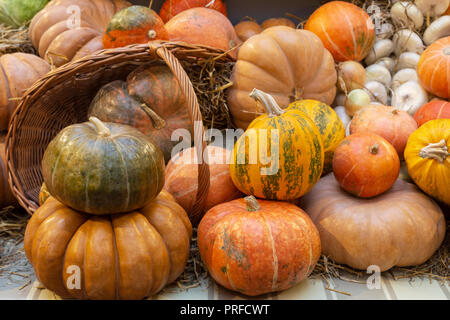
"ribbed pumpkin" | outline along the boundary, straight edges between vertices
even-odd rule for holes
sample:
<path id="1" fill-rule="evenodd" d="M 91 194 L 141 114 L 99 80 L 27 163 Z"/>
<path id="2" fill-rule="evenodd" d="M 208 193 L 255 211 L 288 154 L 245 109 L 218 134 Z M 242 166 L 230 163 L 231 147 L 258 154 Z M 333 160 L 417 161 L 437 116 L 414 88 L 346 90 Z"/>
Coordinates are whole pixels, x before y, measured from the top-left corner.
<path id="1" fill-rule="evenodd" d="M 325 47 L 331 52 L 336 62 L 341 62 L 349 60 L 360 61 L 368 55 L 375 42 L 375 28 L 369 15 L 361 8 L 351 3 L 340 1 L 332 1 L 323 5 L 312 14 L 307 21 L 304 28 L 316 34 L 321 39 Z"/>
<path id="2" fill-rule="evenodd" d="M 211 9 L 216 10 L 226 16 L 227 16 L 227 12 L 225 3 L 221 0 L 166 0 L 163 4 L 160 10 L 160 16 L 164 22 L 168 22 L 172 18 L 179 13 L 188 9 L 198 7 L 205 7 Z"/>
<path id="3" fill-rule="evenodd" d="M 156 198 L 137 212 L 104 216 L 91 216 L 71 209 L 51 197 L 33 214 L 26 228 L 24 243 L 25 252 L 34 269 L 37 279 L 47 288 L 63 298 L 90 299 L 142 299 L 158 292 L 166 285 L 174 281 L 184 270 L 189 253 L 192 228 L 186 213 L 175 201 L 169 193 L 162 191 Z"/>
<path id="4" fill-rule="evenodd" d="M 423 87 L 428 91 L 441 98 L 450 98 L 450 75 L 447 71 L 447 67 L 450 63 L 450 37 L 446 37 L 436 41 L 432 44 L 422 53 L 417 66 L 417 70 L 418 76 Z"/>
<path id="5" fill-rule="evenodd" d="M 354 195 L 363 198 L 367 198 L 376 196 L 388 190 L 395 182 L 399 176 L 400 166 L 400 161 L 397 152 L 389 142 L 380 136 L 372 133 L 361 133 L 352 134 L 345 138 L 337 148 L 334 155 L 333 162 L 333 173 L 342 188 Z"/>
<path id="6" fill-rule="evenodd" d="M 7 206 L 17 204 L 17 202 L 11 191 L 11 189 L 8 181 L 8 177 L 6 155 L 6 150 L 4 140 L 4 136 L 0 136 L 0 208 L 3 208 Z"/>
<path id="7" fill-rule="evenodd" d="M 51 0 L 46 7 L 37 14 L 30 23 L 29 34 L 29 38 L 41 57 L 57 67 L 69 62 L 103 49 L 102 40 L 102 36 L 109 22 L 115 13 L 131 5 L 128 1 L 124 0 Z"/>
<path id="8" fill-rule="evenodd" d="M 227 92 L 227 102 L 235 124 L 239 128 L 246 129 L 252 120 L 264 112 L 263 107 L 255 103 L 249 96 L 252 90 L 256 88 L 272 95 L 280 106 L 287 106 L 292 102 L 304 99 L 314 99 L 330 105 L 335 99 L 337 75 L 332 56 L 324 47 L 319 38 L 309 31 L 299 30 L 284 26 L 277 26 L 265 30 L 261 33 L 250 38 L 240 47 L 237 61 L 233 69 L 232 78 L 233 85 Z"/>
<path id="9" fill-rule="evenodd" d="M 181 206 L 190 214 L 196 198 L 198 189 L 198 160 L 195 148 L 189 148 L 173 156 L 166 167 L 165 184 L 164 189 L 170 192 Z M 230 176 L 228 163 L 231 153 L 230 151 L 221 147 L 213 146 L 207 146 L 206 150 L 208 157 L 208 163 L 210 175 L 210 184 L 204 205 L 205 212 L 214 206 L 218 204 L 236 199 L 242 195 L 236 188 L 233 183 Z M 199 220 L 198 221 L 192 220 L 194 217 L 190 217 L 194 224 L 198 224 Z"/>
<path id="10" fill-rule="evenodd" d="M 164 23 L 155 11 L 147 7 L 141 6 L 131 6 L 120 11 L 113 16 L 106 29 L 102 41 L 104 48 L 113 48 L 122 47 L 133 44 L 144 44 L 154 40 L 168 40 L 168 33 L 164 26 Z"/>
<path id="11" fill-rule="evenodd" d="M 445 236 L 446 224 L 442 211 L 434 201 L 421 192 L 412 184 L 403 181 L 399 179 L 389 191 L 371 199 L 362 199 L 353 196 L 342 190 L 333 175 L 329 174 L 321 179 L 311 192 L 300 200 L 300 205 L 309 215 L 319 230 L 322 247 L 322 253 L 338 263 L 345 264 L 357 269 L 366 271 L 369 266 L 374 265 L 378 266 L 382 272 L 396 266 L 402 267 L 419 265 L 427 261 L 440 246 Z"/>
<path id="12" fill-rule="evenodd" d="M 222 14 L 216 10 L 200 7 L 184 10 L 167 22 L 165 26 L 169 34 L 169 39 L 173 41 L 180 41 L 192 44 L 202 45 L 220 49 L 224 51 L 229 51 L 230 55 L 235 58 L 237 54 L 237 49 L 230 50 L 239 46 L 242 42 L 237 35 L 233 26 L 229 20 Z"/>
<path id="13" fill-rule="evenodd" d="M 0 24 L 4 24 L 4 25 L 17 28 L 29 22 L 37 12 L 39 12 L 50 0 L 2 0 L 0 4 Z"/>
<path id="14" fill-rule="evenodd" d="M 292 103 L 288 108 L 297 109 L 305 113 L 315 124 L 319 130 L 322 140 L 324 152 L 324 162 L 323 175 L 332 171 L 332 162 L 335 149 L 345 137 L 345 128 L 340 118 L 332 108 L 324 103 L 314 100 L 303 100 Z"/>
<path id="15" fill-rule="evenodd" d="M 442 100 L 433 100 L 419 108 L 415 114 L 414 113 L 414 118 L 417 123 L 419 127 L 428 121 L 436 119 L 450 119 L 450 103 L 446 101 Z"/>
<path id="16" fill-rule="evenodd" d="M 103 214 L 127 212 L 143 207 L 158 195 L 164 184 L 164 161 L 162 153 L 159 148 L 154 145 L 148 137 L 132 127 L 119 124 L 103 123 L 95 117 L 91 117 L 89 122 L 69 126 L 63 129 L 50 143 L 44 153 L 42 161 L 42 172 L 46 186 L 51 195 L 73 209 L 93 214 Z"/>
<path id="17" fill-rule="evenodd" d="M 406 144 L 409 137 L 417 128 L 417 125 L 413 117 L 406 112 L 389 106 L 373 105 L 362 109 L 353 116 L 350 126 L 350 133 L 374 133 L 386 139 L 396 150 L 400 159 L 403 159 L 403 155 Z"/>
<path id="18" fill-rule="evenodd" d="M 254 120 L 235 144 L 231 158 L 230 169 L 230 175 L 237 188 L 246 194 L 266 199 L 277 200 L 286 200 L 299 198 L 310 190 L 319 180 L 323 170 L 324 154 L 320 132 L 313 122 L 305 113 L 294 109 L 282 110 L 272 96 L 255 89 L 251 94 L 254 99 L 260 102 L 267 112 Z"/>
<path id="19" fill-rule="evenodd" d="M 166 162 L 170 160 L 172 148 L 180 142 L 171 140 L 172 132 L 178 129 L 192 130 L 185 98 L 178 81 L 168 67 L 164 65 L 144 65 L 131 72 L 128 76 L 126 82 L 119 80 L 110 83 L 102 87 L 92 101 L 88 111 L 88 116 L 94 116 L 105 122 L 111 122 L 129 125 L 134 127 L 151 138 L 162 150 Z"/>
<path id="20" fill-rule="evenodd" d="M 22 53 L 14 53 L 12 54 L 5 54 L 0 57 L 0 131 L 6 130 L 8 127 L 9 121 L 12 114 L 15 110 L 21 97 L 30 86 L 41 77 L 50 71 L 50 65 L 44 60 L 32 54 Z"/>
<path id="21" fill-rule="evenodd" d="M 320 256 L 321 246 L 317 229 L 304 211 L 292 204 L 284 202 L 258 200 L 250 196 L 243 199 L 239 199 L 218 205 L 207 212 L 200 224 L 198 230 L 198 242 L 200 255 L 210 274 L 217 282 L 229 289 L 251 296 L 288 289 L 306 278 L 313 270 Z"/>
<path id="22" fill-rule="evenodd" d="M 419 187 L 425 192 L 436 199 L 450 205 L 450 131 L 450 119 L 436 119 L 427 122 L 420 127 L 409 137 L 404 154 L 410 176 Z"/>

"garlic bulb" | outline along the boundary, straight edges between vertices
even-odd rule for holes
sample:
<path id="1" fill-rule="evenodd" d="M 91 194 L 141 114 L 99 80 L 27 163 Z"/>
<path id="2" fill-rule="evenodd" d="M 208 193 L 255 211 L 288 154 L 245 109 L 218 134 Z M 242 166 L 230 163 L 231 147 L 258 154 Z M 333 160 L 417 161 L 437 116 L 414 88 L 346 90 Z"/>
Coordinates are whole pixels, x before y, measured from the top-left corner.
<path id="1" fill-rule="evenodd" d="M 375 64 L 368 66 L 366 69 L 366 82 L 375 81 L 377 81 L 388 87 L 391 83 L 391 74 L 388 69 L 379 64 Z"/>
<path id="2" fill-rule="evenodd" d="M 398 87 L 394 92 L 392 100 L 392 106 L 404 111 L 408 112 L 412 117 L 419 108 L 423 105 L 428 102 L 428 97 L 427 93 L 420 85 L 417 81 L 407 81 Z"/>
<path id="3" fill-rule="evenodd" d="M 394 43 L 389 39 L 384 39 L 376 41 L 372 49 L 368 55 L 365 60 L 366 64 L 368 65 L 372 64 L 379 59 L 385 57 L 387 57 L 393 52 L 394 48 Z"/>
<path id="4" fill-rule="evenodd" d="M 394 53 L 398 56 L 403 52 L 412 52 L 420 54 L 424 51 L 424 46 L 422 40 L 418 34 L 408 29 L 404 29 L 397 31 L 394 35 L 393 39 L 394 45 Z"/>
<path id="5" fill-rule="evenodd" d="M 355 61 L 344 61 L 346 62 L 339 63 L 337 68 L 338 76 L 338 89 L 342 91 L 347 93 L 355 89 L 359 89 L 363 88 L 366 81 L 366 73 L 364 67 L 359 63 Z"/>
<path id="6" fill-rule="evenodd" d="M 422 13 L 417 7 L 417 6 L 410 2 L 405 1 L 401 1 L 396 3 L 392 6 L 390 11 L 392 20 L 398 25 L 405 27 L 411 27 L 415 29 L 419 29 L 423 26 L 424 18 Z"/>
<path id="7" fill-rule="evenodd" d="M 417 69 L 417 67 L 420 57 L 421 56 L 416 53 L 412 52 L 403 52 L 399 57 L 394 69 L 395 71 L 399 71 L 399 70 L 408 68 Z"/>
<path id="8" fill-rule="evenodd" d="M 391 72 L 393 71 L 395 66 L 395 60 L 389 57 L 385 57 L 376 61 L 375 64 L 378 64 L 386 68 Z"/>
<path id="9" fill-rule="evenodd" d="M 405 68 L 407 69 L 402 69 L 396 73 L 393 77 L 392 82 L 392 89 L 394 90 L 404 83 L 405 83 L 411 80 L 413 81 L 417 81 L 418 83 L 418 76 L 416 70 L 411 68 Z"/>
<path id="10" fill-rule="evenodd" d="M 433 17 L 442 15 L 447 9 L 449 7 L 450 1 L 448 0 L 415 0 L 415 4 L 418 8 L 423 14 L 424 15 L 429 17 Z"/>
<path id="11" fill-rule="evenodd" d="M 370 81 L 365 84 L 365 89 L 369 94 L 371 97 L 371 102 L 372 104 L 377 102 L 384 105 L 387 105 L 388 101 L 388 96 L 386 87 L 381 83 L 377 81 Z"/>
<path id="12" fill-rule="evenodd" d="M 428 45 L 432 44 L 432 43 L 441 38 L 445 37 L 450 36 L 450 16 L 446 15 L 437 19 L 429 25 L 427 29 L 425 30 L 423 38 L 425 44 Z"/>

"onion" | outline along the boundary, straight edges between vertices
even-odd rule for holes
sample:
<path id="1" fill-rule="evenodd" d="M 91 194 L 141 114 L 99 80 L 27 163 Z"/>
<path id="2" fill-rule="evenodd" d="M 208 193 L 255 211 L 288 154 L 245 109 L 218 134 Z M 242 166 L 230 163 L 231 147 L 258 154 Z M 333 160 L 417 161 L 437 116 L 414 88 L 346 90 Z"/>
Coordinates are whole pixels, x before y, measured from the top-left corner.
<path id="1" fill-rule="evenodd" d="M 391 74 L 388 69 L 379 64 L 375 64 L 368 66 L 366 69 L 366 81 L 368 82 L 373 81 L 377 81 L 381 83 L 387 87 L 389 87 L 391 83 Z"/>
<path id="2" fill-rule="evenodd" d="M 404 83 L 397 88 L 394 92 L 392 100 L 392 106 L 404 111 L 408 112 L 412 117 L 419 108 L 423 105 L 428 102 L 428 96 L 426 92 L 420 85 L 417 81 L 410 80 Z"/>
<path id="3" fill-rule="evenodd" d="M 360 63 L 353 61 L 346 61 L 338 64 L 338 88 L 342 91 L 347 93 L 355 89 L 359 89 L 363 88 L 366 81 L 366 73 L 364 67 Z"/>
<path id="4" fill-rule="evenodd" d="M 371 104 L 371 100 L 369 94 L 363 90 L 361 89 L 355 89 L 348 94 L 345 103 L 345 107 L 346 111 L 349 116 L 352 116 L 361 109 Z"/>

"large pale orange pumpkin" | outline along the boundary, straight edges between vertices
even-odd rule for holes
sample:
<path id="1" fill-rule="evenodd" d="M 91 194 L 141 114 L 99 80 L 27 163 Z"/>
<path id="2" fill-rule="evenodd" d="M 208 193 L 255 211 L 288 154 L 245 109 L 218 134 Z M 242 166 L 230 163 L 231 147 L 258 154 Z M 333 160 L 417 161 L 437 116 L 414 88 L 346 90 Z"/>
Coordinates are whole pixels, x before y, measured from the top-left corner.
<path id="1" fill-rule="evenodd" d="M 338 1 L 333 1 L 323 5 L 312 14 L 307 21 L 304 28 L 315 33 L 321 39 L 325 46 L 332 54 L 336 61 L 341 62 L 349 60 L 360 61 L 368 55 L 374 44 L 375 40 L 375 28 L 369 15 L 361 8 L 348 2 Z"/>
<path id="2" fill-rule="evenodd" d="M 31 87 L 34 82 L 50 71 L 50 65 L 44 60 L 32 54 L 22 53 L 15 53 L 11 54 L 5 54 L 0 57 L 0 131 L 7 129 L 12 114 L 18 105 L 20 99 L 27 89 Z"/>
<path id="3" fill-rule="evenodd" d="M 175 41 L 181 41 L 192 44 L 203 45 L 228 51 L 232 57 L 236 57 L 237 49 L 230 50 L 239 46 L 242 42 L 237 35 L 233 26 L 226 16 L 215 10 L 202 7 L 197 7 L 182 12 L 175 16 L 167 22 L 165 26 L 169 34 L 169 39 Z"/>
<path id="4" fill-rule="evenodd" d="M 47 288 L 64 298 L 91 299 L 140 299 L 151 296 L 176 279 L 184 270 L 190 250 L 190 240 L 192 233 L 192 227 L 186 213 L 166 191 L 162 191 L 151 203 L 136 212 L 101 217 L 88 215 L 68 208 L 50 196 L 32 216 L 25 231 L 24 247 L 26 254 L 34 269 L 37 278 Z M 76 274 L 80 277 L 77 288 Z"/>
<path id="5" fill-rule="evenodd" d="M 161 8 L 159 13 L 164 22 L 166 22 L 181 12 L 195 7 L 205 7 L 211 9 L 217 10 L 224 15 L 227 16 L 227 12 L 225 3 L 221 0 L 166 0 L 163 4 Z"/>
<path id="6" fill-rule="evenodd" d="M 400 159 L 402 159 L 406 144 L 409 137 L 417 128 L 417 124 L 413 117 L 411 117 L 407 112 L 388 106 L 374 105 L 362 109 L 354 115 L 350 125 L 350 133 L 374 133 L 386 139 L 396 150 Z"/>
<path id="7" fill-rule="evenodd" d="M 304 211 L 291 203 L 261 200 L 257 200 L 250 196 L 243 199 L 239 199 L 226 203 L 214 207 L 206 213 L 198 228 L 198 242 L 200 255 L 210 274 L 218 283 L 229 289 L 251 296 L 288 289 L 308 277 L 315 267 L 321 252 L 321 246 L 317 229 Z"/>
<path id="8" fill-rule="evenodd" d="M 438 40 L 432 44 L 422 53 L 417 66 L 417 72 L 421 83 L 426 90 L 441 98 L 450 98 L 450 73 L 447 71 L 450 66 L 450 36 Z"/>
<path id="9" fill-rule="evenodd" d="M 189 213 L 193 206 L 196 199 L 198 188 L 198 162 L 195 148 L 189 148 L 173 156 L 166 167 L 165 185 L 164 188 L 172 194 L 180 205 Z M 205 212 L 217 204 L 233 200 L 242 195 L 238 189 L 234 186 L 230 176 L 228 163 L 230 156 L 230 151 L 221 147 L 211 146 L 207 146 L 207 151 L 210 174 L 210 187 L 204 205 Z M 191 219 L 195 218 L 193 222 L 198 224 L 197 217 L 191 217 Z"/>
<path id="10" fill-rule="evenodd" d="M 329 105 L 333 102 L 336 92 L 337 75 L 332 56 L 324 47 L 319 38 L 309 31 L 299 30 L 284 26 L 279 26 L 266 29 L 261 33 L 250 38 L 240 48 L 238 58 L 232 73 L 233 86 L 228 90 L 227 101 L 235 123 L 237 127 L 246 129 L 251 121 L 264 112 L 263 106 L 259 105 L 249 96 L 254 88 L 266 92 L 272 96 L 280 106 L 287 106 L 292 102 L 304 99 L 311 99 L 320 101 Z"/>
<path id="11" fill-rule="evenodd" d="M 430 258 L 440 246 L 444 238 L 446 230 L 446 223 L 442 211 L 436 203 L 417 189 L 414 185 L 399 179 L 389 191 L 379 196 L 369 199 L 361 199 L 353 196 L 342 190 L 332 173 L 320 180 L 310 193 L 300 200 L 300 205 L 309 215 L 319 230 L 322 246 L 322 253 L 339 263 L 348 265 L 357 269 L 365 270 L 372 265 L 378 266 L 382 272 L 396 266 L 402 267 L 420 265 Z"/>
<path id="12" fill-rule="evenodd" d="M 441 118 L 446 119 L 450 119 L 450 104 L 448 101 L 440 100 L 433 100 L 419 108 L 415 114 L 414 113 L 414 118 L 417 123 L 419 127 L 428 121 Z"/>
<path id="13" fill-rule="evenodd" d="M 60 66 L 74 59 L 75 60 L 82 57 L 103 49 L 102 40 L 102 36 L 110 20 L 114 14 L 131 5 L 127 0 L 53 0 L 42 10 L 34 17 L 30 24 L 29 33 L 29 37 L 34 47 L 37 49 L 40 56 L 56 66 Z"/>

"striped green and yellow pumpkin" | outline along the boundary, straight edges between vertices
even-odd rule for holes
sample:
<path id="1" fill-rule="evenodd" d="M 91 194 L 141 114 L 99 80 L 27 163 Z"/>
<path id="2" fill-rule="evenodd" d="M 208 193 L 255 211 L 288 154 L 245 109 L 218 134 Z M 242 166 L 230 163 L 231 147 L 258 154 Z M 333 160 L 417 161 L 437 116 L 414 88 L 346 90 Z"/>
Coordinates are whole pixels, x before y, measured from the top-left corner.
<path id="1" fill-rule="evenodd" d="M 58 200 L 73 209 L 92 214 L 104 214 L 129 212 L 143 207 L 153 200 L 160 192 L 164 185 L 164 158 L 161 150 L 145 135 L 133 127 L 125 125 L 112 123 L 103 123 L 98 118 L 90 117 L 88 122 L 72 125 L 65 128 L 51 141 L 44 153 L 42 161 L 42 171 L 45 184 L 49 193 Z M 46 200 L 44 195 L 41 200 Z"/>
<path id="2" fill-rule="evenodd" d="M 345 129 L 343 124 L 336 112 L 331 107 L 324 103 L 314 100 L 303 100 L 292 103 L 289 108 L 297 109 L 303 112 L 312 120 L 319 129 L 322 140 L 324 151 L 324 163 L 323 174 L 326 174 L 332 171 L 332 163 L 334 152 L 339 144 L 345 137 Z"/>
<path id="3" fill-rule="evenodd" d="M 249 95 L 262 104 L 267 113 L 260 116 L 252 121 L 245 133 L 239 138 L 235 145 L 231 156 L 230 171 L 231 178 L 238 189 L 246 194 L 266 199 L 279 200 L 289 200 L 298 198 L 310 191 L 320 178 L 324 162 L 324 154 L 321 136 L 319 130 L 311 119 L 304 113 L 293 108 L 281 109 L 271 95 L 256 89 Z"/>

